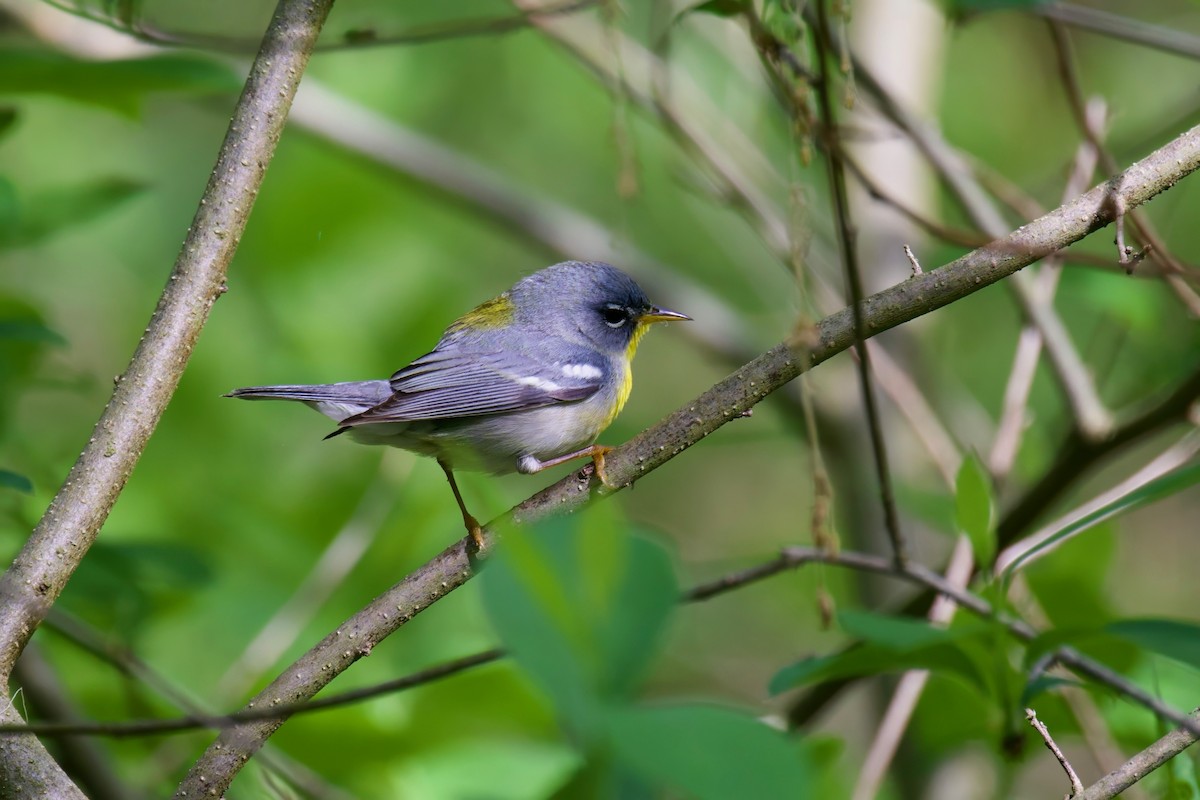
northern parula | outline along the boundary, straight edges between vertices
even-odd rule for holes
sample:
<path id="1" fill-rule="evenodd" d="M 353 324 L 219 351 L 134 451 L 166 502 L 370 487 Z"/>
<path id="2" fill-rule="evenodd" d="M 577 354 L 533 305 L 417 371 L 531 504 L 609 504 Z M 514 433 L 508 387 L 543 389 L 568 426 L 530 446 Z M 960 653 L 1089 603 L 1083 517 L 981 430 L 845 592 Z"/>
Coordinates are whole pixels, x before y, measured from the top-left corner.
<path id="1" fill-rule="evenodd" d="M 467 511 L 454 478 L 452 469 L 534 473 L 576 458 L 592 457 L 598 475 L 605 483 L 603 455 L 611 449 L 594 443 L 597 437 L 612 422 L 628 399 L 632 386 L 631 361 L 641 338 L 651 323 L 687 319 L 691 317 L 653 305 L 629 275 L 606 263 L 567 261 L 538 271 L 451 323 L 433 350 L 392 375 L 390 379 L 315 385 L 281 385 L 239 388 L 227 396 L 249 399 L 299 400 L 337 422 L 340 427 L 326 438 L 346 433 L 360 443 L 395 446 L 435 458 L 445 472 L 468 530 L 477 547 L 484 545 L 480 525 Z"/>

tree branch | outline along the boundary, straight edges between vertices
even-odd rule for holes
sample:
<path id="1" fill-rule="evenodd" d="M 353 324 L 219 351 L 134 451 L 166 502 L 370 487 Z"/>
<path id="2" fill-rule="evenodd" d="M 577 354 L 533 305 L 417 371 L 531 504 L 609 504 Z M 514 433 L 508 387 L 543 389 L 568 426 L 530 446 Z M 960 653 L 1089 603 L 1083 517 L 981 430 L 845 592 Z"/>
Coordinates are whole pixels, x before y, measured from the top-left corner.
<path id="1" fill-rule="evenodd" d="M 332 0 L 281 0 L 251 71 L 193 221 L 157 307 L 129 365 L 121 377 L 88 442 L 47 511 L 8 570 L 0 578 L 0 687 L 7 695 L 7 681 L 16 660 L 96 538 L 173 393 L 213 303 L 225 290 L 225 276 L 285 121 L 288 108 Z M 16 737 L 0 742 L 0 786 L 17 787 L 14 797 L 79 797 L 77 790 L 32 737 Z M 46 764 L 46 784 L 30 779 L 31 764 Z M 0 721 L 13 722 L 19 718 L 14 707 L 6 703 Z"/>
<path id="2" fill-rule="evenodd" d="M 1200 737 L 1194 731 L 1181 727 L 1168 733 L 1134 756 L 1117 768 L 1075 796 L 1074 800 L 1106 800 L 1117 796 L 1196 742 Z M 1190 718 L 1200 726 L 1200 711 L 1193 711 Z"/>
<path id="3" fill-rule="evenodd" d="M 1111 194 L 1120 193 L 1128 207 L 1140 205 L 1200 167 L 1200 128 L 1193 129 L 1129 168 L 1126 172 L 991 244 L 946 265 L 866 298 L 861 306 L 865 327 L 871 336 L 957 301 L 1112 222 Z M 818 324 L 816 345 L 806 353 L 799 352 L 786 340 L 605 457 L 609 486 L 602 485 L 583 471 L 572 474 L 525 501 L 504 517 L 486 526 L 485 535 L 492 542 L 501 524 L 524 524 L 578 510 L 588 503 L 627 487 L 741 414 L 800 374 L 803 368 L 816 365 L 849 348 L 854 340 L 852 313 L 845 308 Z M 290 703 L 307 699 L 418 613 L 474 576 L 468 553 L 468 539 L 456 542 L 345 622 L 292 665 L 252 700 L 253 705 Z M 223 732 L 194 766 L 177 791 L 177 799 L 225 790 L 248 759 L 285 720 L 247 723 Z"/>

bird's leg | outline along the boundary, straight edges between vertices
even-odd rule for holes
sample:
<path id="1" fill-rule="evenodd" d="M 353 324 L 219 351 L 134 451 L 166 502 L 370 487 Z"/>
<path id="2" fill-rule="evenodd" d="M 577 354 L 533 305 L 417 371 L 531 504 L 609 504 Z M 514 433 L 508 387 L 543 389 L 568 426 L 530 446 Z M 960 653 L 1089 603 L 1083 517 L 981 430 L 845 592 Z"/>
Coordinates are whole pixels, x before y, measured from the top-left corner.
<path id="1" fill-rule="evenodd" d="M 544 461 L 540 461 L 531 455 L 526 455 L 520 459 L 518 468 L 521 473 L 532 474 L 567 462 L 579 458 L 590 457 L 593 461 L 593 465 L 596 475 L 605 486 L 613 487 L 606 477 L 604 459 L 606 454 L 612 451 L 613 447 L 598 444 L 594 444 L 579 450 Z"/>
<path id="2" fill-rule="evenodd" d="M 485 546 L 481 525 L 467 510 L 450 466 L 439 458 L 438 463 L 443 470 L 453 492 L 455 498 L 463 517 L 464 526 L 475 544 L 477 550 L 483 550 Z"/>

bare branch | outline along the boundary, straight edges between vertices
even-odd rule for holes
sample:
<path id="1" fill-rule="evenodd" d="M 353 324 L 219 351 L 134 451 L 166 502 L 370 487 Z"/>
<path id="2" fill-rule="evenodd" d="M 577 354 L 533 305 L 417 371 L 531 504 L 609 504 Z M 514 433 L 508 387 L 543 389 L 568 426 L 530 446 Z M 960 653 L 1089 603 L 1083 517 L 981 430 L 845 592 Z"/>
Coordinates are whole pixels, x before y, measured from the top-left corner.
<path id="1" fill-rule="evenodd" d="M 1116 797 L 1142 779 L 1149 773 L 1157 769 L 1200 739 L 1200 733 L 1196 729 L 1200 724 L 1200 711 L 1193 711 L 1190 718 L 1197 724 L 1190 729 L 1182 727 L 1172 731 L 1159 739 L 1123 764 L 1078 794 L 1074 800 L 1105 800 Z"/>
<path id="2" fill-rule="evenodd" d="M 1080 29 L 1102 34 L 1120 40 L 1140 44 L 1144 46 L 1194 59 L 1200 59 L 1200 38 L 1186 31 L 1167 28 L 1125 16 L 1068 2 L 1040 3 L 1030 8 L 1031 13 Z"/>
<path id="3" fill-rule="evenodd" d="M 1025 712 L 1027 720 L 1042 738 L 1047 747 L 1055 757 L 1067 775 L 1071 786 L 1071 795 L 1073 796 L 1083 791 L 1084 787 L 1068 760 L 1054 741 L 1046 725 L 1037 718 L 1035 711 L 1031 708 L 1026 708 Z"/>

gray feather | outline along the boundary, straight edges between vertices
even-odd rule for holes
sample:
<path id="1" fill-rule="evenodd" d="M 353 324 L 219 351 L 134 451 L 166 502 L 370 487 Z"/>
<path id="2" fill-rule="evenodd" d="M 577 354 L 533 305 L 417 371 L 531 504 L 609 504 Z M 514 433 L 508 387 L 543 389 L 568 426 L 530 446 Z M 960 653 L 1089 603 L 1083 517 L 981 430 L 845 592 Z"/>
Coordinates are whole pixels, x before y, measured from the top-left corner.
<path id="1" fill-rule="evenodd" d="M 338 422 L 368 410 L 386 401 L 393 393 L 387 380 L 372 380 L 318 385 L 283 385 L 248 387 L 237 389 L 227 394 L 227 397 L 255 400 L 268 399 L 300 401 Z"/>
<path id="2" fill-rule="evenodd" d="M 353 425 L 469 417 L 526 410 L 563 402 L 581 401 L 595 394 L 600 387 L 604 373 L 603 362 L 590 352 L 558 343 L 560 361 L 549 361 L 518 353 L 515 349 L 484 352 L 435 350 L 394 374 L 390 380 L 391 396 L 383 402 L 357 415 L 341 420 L 343 425 Z M 563 372 L 563 363 L 588 364 L 597 363 L 592 378 Z"/>

